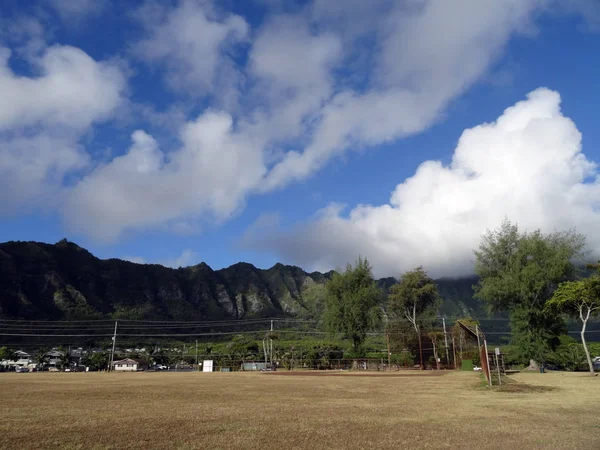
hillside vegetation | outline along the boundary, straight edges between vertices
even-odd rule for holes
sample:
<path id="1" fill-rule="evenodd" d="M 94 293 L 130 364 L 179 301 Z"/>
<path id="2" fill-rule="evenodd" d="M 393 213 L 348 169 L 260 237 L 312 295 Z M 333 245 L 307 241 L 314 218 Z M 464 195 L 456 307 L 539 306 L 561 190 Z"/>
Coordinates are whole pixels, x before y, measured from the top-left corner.
<path id="1" fill-rule="evenodd" d="M 31 242 L 8 242 L 0 244 L 0 318 L 46 320 L 67 320 L 111 318 L 142 320 L 201 320 L 238 319 L 262 317 L 294 317 L 317 318 L 321 315 L 325 284 L 332 273 L 308 273 L 298 267 L 279 264 L 264 270 L 247 263 L 239 263 L 220 270 L 214 270 L 204 263 L 189 267 L 174 269 L 155 264 L 139 264 L 117 259 L 101 260 L 76 244 L 64 240 L 54 244 Z M 473 299 L 472 285 L 476 282 L 475 278 L 443 279 L 437 281 L 442 299 L 440 313 L 451 315 L 484 315 L 483 305 Z M 393 277 L 378 280 L 378 284 L 385 292 L 396 281 Z"/>

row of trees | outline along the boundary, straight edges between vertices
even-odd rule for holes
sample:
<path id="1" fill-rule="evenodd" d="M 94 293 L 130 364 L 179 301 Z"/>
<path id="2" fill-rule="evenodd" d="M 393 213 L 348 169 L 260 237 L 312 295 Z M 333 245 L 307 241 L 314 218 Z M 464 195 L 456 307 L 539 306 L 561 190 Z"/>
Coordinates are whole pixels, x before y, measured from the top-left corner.
<path id="1" fill-rule="evenodd" d="M 326 286 L 325 323 L 332 332 L 340 332 L 351 340 L 355 356 L 364 356 L 364 343 L 368 332 L 379 328 L 384 321 L 387 329 L 401 328 L 401 323 L 407 321 L 415 331 L 418 342 L 420 363 L 423 368 L 423 350 L 421 329 L 424 323 L 433 319 L 439 302 L 439 296 L 436 284 L 426 273 L 421 266 L 402 275 L 400 282 L 390 288 L 386 312 L 382 307 L 384 295 L 374 280 L 371 267 L 366 259 L 359 258 L 354 267 L 349 264 L 344 273 L 335 273 Z M 438 336 L 430 336 L 433 344 L 435 353 Z"/>
<path id="2" fill-rule="evenodd" d="M 582 323 L 581 339 L 590 371 L 594 373 L 592 360 L 585 338 L 585 330 L 589 319 L 600 312 L 600 264 L 587 265 L 588 273 L 582 273 L 580 263 L 585 256 L 585 237 L 572 230 L 545 234 L 540 231 L 524 232 L 506 219 L 499 228 L 485 234 L 475 254 L 475 271 L 479 278 L 474 296 L 487 304 L 489 313 L 508 313 L 510 318 L 511 343 L 522 360 L 535 360 L 543 365 L 566 333 L 565 316 L 577 317 Z M 356 355 L 363 354 L 363 345 L 368 332 L 379 328 L 384 321 L 387 328 L 401 322 L 409 323 L 418 338 L 421 368 L 423 365 L 422 327 L 433 320 L 440 300 L 436 284 L 421 267 L 404 273 L 397 284 L 391 287 L 388 297 L 387 308 L 383 308 L 383 292 L 377 287 L 368 260 L 360 258 L 354 266 L 348 265 L 345 272 L 335 274 L 326 287 L 325 322 L 330 331 L 341 332 L 351 340 Z M 439 336 L 429 336 L 433 345 L 436 362 Z"/>

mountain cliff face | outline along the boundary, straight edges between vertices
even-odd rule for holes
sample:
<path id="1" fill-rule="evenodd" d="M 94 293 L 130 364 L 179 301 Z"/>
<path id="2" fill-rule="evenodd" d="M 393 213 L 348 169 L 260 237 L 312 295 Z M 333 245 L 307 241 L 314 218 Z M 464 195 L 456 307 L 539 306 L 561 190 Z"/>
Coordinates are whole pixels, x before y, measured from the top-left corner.
<path id="1" fill-rule="evenodd" d="M 102 318 L 117 318 L 143 320 L 209 320 L 282 316 L 316 318 L 321 314 L 325 283 L 332 273 L 307 273 L 297 267 L 278 264 L 266 270 L 259 269 L 250 264 L 241 263 L 216 271 L 203 263 L 190 267 L 175 269 L 153 264 L 138 264 L 117 259 L 101 260 L 76 244 L 63 240 L 53 245 L 34 242 L 9 242 L 0 244 L 0 318 L 72 320 Z M 439 280 L 440 291 L 444 300 L 440 311 L 447 314 L 480 313 L 478 304 L 472 301 L 472 279 Z M 377 282 L 386 291 L 395 281 L 392 277 Z"/>

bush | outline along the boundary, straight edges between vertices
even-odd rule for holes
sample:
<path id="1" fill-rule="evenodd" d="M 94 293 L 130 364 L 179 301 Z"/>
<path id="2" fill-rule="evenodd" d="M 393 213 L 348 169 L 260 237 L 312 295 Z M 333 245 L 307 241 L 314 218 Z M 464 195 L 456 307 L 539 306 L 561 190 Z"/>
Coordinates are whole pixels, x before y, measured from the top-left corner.
<path id="1" fill-rule="evenodd" d="M 559 343 L 555 350 L 549 354 L 547 364 L 548 365 L 560 370 L 575 371 L 580 370 L 585 364 L 585 355 L 582 344 L 581 344 L 572 337 L 565 335 L 561 335 L 559 339 Z"/>

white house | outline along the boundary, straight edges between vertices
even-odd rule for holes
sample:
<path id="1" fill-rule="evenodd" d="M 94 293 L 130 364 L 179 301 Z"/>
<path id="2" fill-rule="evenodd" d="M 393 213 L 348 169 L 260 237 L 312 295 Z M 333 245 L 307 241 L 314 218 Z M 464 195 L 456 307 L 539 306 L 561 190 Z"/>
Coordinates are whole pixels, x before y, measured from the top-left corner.
<path id="1" fill-rule="evenodd" d="M 15 356 L 13 360 L 3 360 L 0 364 L 6 369 L 12 369 L 19 368 L 19 369 L 35 367 L 34 363 L 33 365 L 29 354 L 23 351 L 19 350 L 13 353 Z"/>
<path id="2" fill-rule="evenodd" d="M 113 362 L 113 370 L 127 372 L 125 371 L 133 372 L 141 370 L 141 365 L 138 361 L 128 358 L 127 358 Z"/>

